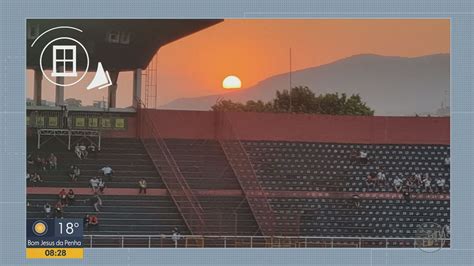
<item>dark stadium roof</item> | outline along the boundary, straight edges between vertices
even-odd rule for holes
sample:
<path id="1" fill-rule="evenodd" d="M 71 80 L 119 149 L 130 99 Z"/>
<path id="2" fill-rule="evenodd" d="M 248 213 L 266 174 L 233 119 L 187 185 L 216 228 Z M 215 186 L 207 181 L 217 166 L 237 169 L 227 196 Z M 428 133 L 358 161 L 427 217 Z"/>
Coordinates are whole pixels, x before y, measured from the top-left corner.
<path id="1" fill-rule="evenodd" d="M 221 19 L 28 19 L 27 24 L 27 68 L 38 68 L 40 55 L 45 45 L 56 38 L 64 36 L 74 38 L 83 44 L 88 51 L 90 60 L 89 70 L 94 70 L 99 60 L 107 70 L 116 71 L 125 71 L 140 68 L 144 69 L 160 47 L 181 38 L 221 22 Z M 46 49 L 43 60 L 43 68 L 52 69 L 52 58 L 50 49 Z M 33 47 L 31 46 L 37 36 L 47 30 L 59 26 L 67 26 L 81 29 L 83 33 L 72 29 L 59 29 L 48 32 L 36 41 Z M 81 55 L 82 49 L 77 49 L 77 70 L 84 70 L 86 63 Z M 54 44 L 71 44 L 69 40 L 59 40 Z"/>

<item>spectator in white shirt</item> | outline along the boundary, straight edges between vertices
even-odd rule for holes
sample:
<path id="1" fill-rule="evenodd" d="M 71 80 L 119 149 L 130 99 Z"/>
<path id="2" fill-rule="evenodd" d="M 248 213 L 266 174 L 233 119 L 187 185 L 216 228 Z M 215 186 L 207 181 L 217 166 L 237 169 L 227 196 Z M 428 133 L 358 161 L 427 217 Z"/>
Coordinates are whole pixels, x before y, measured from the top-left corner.
<path id="1" fill-rule="evenodd" d="M 47 204 L 44 204 L 43 208 L 47 219 L 48 218 L 50 217 L 52 208 L 50 204 L 49 203 L 45 203 Z"/>
<path id="2" fill-rule="evenodd" d="M 444 178 L 439 177 L 439 178 L 436 179 L 437 191 L 437 192 L 442 193 L 444 193 L 445 183 L 446 182 Z"/>
<path id="3" fill-rule="evenodd" d="M 427 173 L 423 176 L 422 182 L 423 181 L 425 192 L 431 191 L 429 192 L 433 193 L 433 191 L 431 185 L 431 179 Z"/>
<path id="4" fill-rule="evenodd" d="M 90 187 L 91 187 L 94 193 L 96 193 L 98 191 L 99 187 L 100 180 L 96 177 L 92 177 L 94 178 L 90 179 L 89 184 L 90 182 Z"/>
<path id="5" fill-rule="evenodd" d="M 379 170 L 377 174 L 377 181 L 379 185 L 385 186 L 386 184 L 386 177 L 383 171 L 381 170 Z"/>
<path id="6" fill-rule="evenodd" d="M 360 151 L 359 157 L 361 165 L 362 164 L 367 164 L 368 162 L 368 153 L 364 151 Z"/>
<path id="7" fill-rule="evenodd" d="M 79 146 L 80 151 L 81 153 L 82 159 L 87 159 L 88 153 L 87 148 L 84 143 L 81 143 Z"/>
<path id="8" fill-rule="evenodd" d="M 80 144 L 76 144 L 74 148 L 74 151 L 77 157 L 81 160 L 83 159 L 82 155 L 83 156 L 80 146 L 78 145 Z"/>
<path id="9" fill-rule="evenodd" d="M 402 190 L 403 186 L 403 182 L 402 177 L 401 179 L 398 175 L 393 181 L 393 185 L 395 190 L 399 193 Z"/>
<path id="10" fill-rule="evenodd" d="M 100 172 L 102 172 L 103 176 L 108 177 L 109 182 L 110 181 L 112 177 L 113 173 L 113 169 L 109 166 L 106 166 L 102 168 L 101 167 Z"/>

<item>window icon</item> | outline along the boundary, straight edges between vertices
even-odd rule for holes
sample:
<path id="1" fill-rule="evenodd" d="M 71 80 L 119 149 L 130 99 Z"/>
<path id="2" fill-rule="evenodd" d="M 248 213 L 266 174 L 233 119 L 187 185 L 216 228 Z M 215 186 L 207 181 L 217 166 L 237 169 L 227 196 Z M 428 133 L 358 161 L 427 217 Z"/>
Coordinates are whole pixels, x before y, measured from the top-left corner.
<path id="1" fill-rule="evenodd" d="M 76 66 L 76 45 L 53 45 L 53 70 L 51 76 L 56 77 L 77 77 Z"/>

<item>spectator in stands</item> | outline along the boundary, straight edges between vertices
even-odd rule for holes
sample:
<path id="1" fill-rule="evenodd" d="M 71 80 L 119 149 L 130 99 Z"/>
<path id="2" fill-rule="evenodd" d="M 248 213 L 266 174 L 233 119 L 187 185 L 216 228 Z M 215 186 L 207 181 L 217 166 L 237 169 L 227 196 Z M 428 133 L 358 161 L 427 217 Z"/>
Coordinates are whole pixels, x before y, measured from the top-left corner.
<path id="1" fill-rule="evenodd" d="M 93 230 L 94 229 L 99 225 L 99 221 L 97 216 L 95 215 L 90 215 L 89 218 L 88 224 L 88 228 Z"/>
<path id="2" fill-rule="evenodd" d="M 81 160 L 83 159 L 81 149 L 78 143 L 77 142 L 74 148 L 74 151 L 77 157 Z"/>
<path id="3" fill-rule="evenodd" d="M 67 203 L 68 205 L 72 205 L 74 203 L 75 199 L 75 194 L 73 190 L 71 189 L 70 188 L 67 194 Z"/>
<path id="4" fill-rule="evenodd" d="M 96 147 L 91 141 L 89 145 L 87 148 L 88 153 L 92 155 L 94 159 L 95 158 L 97 157 L 97 153 L 96 153 L 97 151 Z"/>
<path id="5" fill-rule="evenodd" d="M 44 171 L 49 168 L 49 164 L 48 160 L 44 159 L 46 158 L 41 158 L 41 169 Z"/>
<path id="6" fill-rule="evenodd" d="M 423 184 L 422 179 L 422 175 L 419 173 L 413 173 L 414 177 L 415 177 L 415 181 L 417 185 L 417 186 L 421 186 Z"/>
<path id="7" fill-rule="evenodd" d="M 105 182 L 101 177 L 99 180 L 98 186 L 99 192 L 103 194 L 106 186 Z"/>
<path id="8" fill-rule="evenodd" d="M 34 165 L 36 170 L 39 171 L 46 170 L 44 169 L 43 168 L 43 161 L 39 155 L 37 155 L 34 161 Z"/>
<path id="9" fill-rule="evenodd" d="M 172 240 L 174 241 L 175 245 L 176 248 L 178 243 L 178 242 L 181 238 L 181 234 L 178 228 L 177 227 L 174 227 L 173 231 L 172 229 Z"/>
<path id="10" fill-rule="evenodd" d="M 89 184 L 91 188 L 94 193 L 98 193 L 97 192 L 99 188 L 99 183 L 100 181 L 98 177 L 96 176 L 92 178 L 91 178 L 89 182 Z"/>
<path id="11" fill-rule="evenodd" d="M 395 190 L 399 193 L 401 190 L 403 186 L 403 179 L 399 176 L 397 176 L 393 181 L 393 185 Z"/>
<path id="12" fill-rule="evenodd" d="M 359 159 L 359 153 L 354 149 L 352 149 L 350 155 L 350 161 L 352 165 L 353 163 L 358 161 Z"/>
<path id="13" fill-rule="evenodd" d="M 92 207 L 93 206 L 95 211 L 97 212 L 101 212 L 100 211 L 99 207 L 102 206 L 102 199 L 98 196 L 100 195 L 96 194 L 91 198 Z"/>
<path id="14" fill-rule="evenodd" d="M 79 148 L 81 153 L 82 159 L 87 159 L 88 155 L 87 146 L 86 148 L 85 144 L 81 142 L 79 146 Z"/>
<path id="15" fill-rule="evenodd" d="M 43 180 L 40 175 L 36 172 L 34 172 L 30 177 L 31 181 L 36 183 L 37 182 L 43 182 Z"/>
<path id="16" fill-rule="evenodd" d="M 64 188 L 59 192 L 58 196 L 60 201 L 63 206 L 67 206 L 67 193 Z"/>
<path id="17" fill-rule="evenodd" d="M 31 167 L 34 166 L 34 160 L 32 155 L 30 154 L 28 154 L 27 157 L 27 163 L 28 169 L 31 165 Z"/>
<path id="18" fill-rule="evenodd" d="M 57 168 L 57 157 L 52 153 L 51 153 L 48 159 L 49 165 L 49 169 L 53 169 L 56 170 Z"/>
<path id="19" fill-rule="evenodd" d="M 377 174 L 375 172 L 371 172 L 367 177 L 366 181 L 366 185 L 369 187 L 371 187 L 375 185 L 377 181 Z"/>
<path id="20" fill-rule="evenodd" d="M 143 178 L 138 181 L 139 189 L 139 193 L 140 195 L 143 191 L 144 194 L 146 194 L 147 184 L 146 180 Z"/>
<path id="21" fill-rule="evenodd" d="M 436 180 L 436 188 L 438 189 L 436 189 L 438 193 L 444 193 L 445 189 L 445 184 L 446 182 L 444 178 L 440 177 L 439 176 Z"/>
<path id="22" fill-rule="evenodd" d="M 55 210 L 56 218 L 63 218 L 63 206 L 61 202 L 62 201 L 58 201 L 55 206 Z"/>
<path id="23" fill-rule="evenodd" d="M 450 157 L 448 156 L 449 157 L 445 157 L 444 160 L 444 167 L 448 169 L 450 168 Z"/>
<path id="24" fill-rule="evenodd" d="M 359 208 L 360 206 L 360 199 L 359 195 L 355 194 L 352 197 L 352 201 L 353 205 L 355 208 Z"/>
<path id="25" fill-rule="evenodd" d="M 51 214 L 52 207 L 51 206 L 49 203 L 45 203 L 43 207 L 44 212 L 46 216 L 46 218 L 50 218 Z"/>
<path id="26" fill-rule="evenodd" d="M 429 192 L 433 193 L 433 191 L 431 185 L 431 179 L 428 173 L 425 173 L 423 177 L 422 181 L 424 185 L 424 188 L 425 192 L 431 191 Z"/>
<path id="27" fill-rule="evenodd" d="M 109 166 L 106 166 L 102 168 L 98 171 L 100 172 L 104 175 L 102 176 L 108 177 L 109 182 L 110 181 L 114 172 L 113 173 L 113 169 Z"/>
<path id="28" fill-rule="evenodd" d="M 450 226 L 451 225 L 447 224 L 445 225 L 444 225 L 442 229 L 442 233 L 444 234 L 445 238 L 450 238 Z"/>
<path id="29" fill-rule="evenodd" d="M 89 214 L 86 214 L 83 219 L 83 226 L 86 230 L 88 228 L 89 222 L 90 217 Z"/>
<path id="30" fill-rule="evenodd" d="M 27 171 L 26 177 L 26 181 L 29 182 L 31 180 L 31 176 Z"/>
<path id="31" fill-rule="evenodd" d="M 368 162 L 368 153 L 364 151 L 360 151 L 359 156 L 359 160 L 361 164 L 367 164 Z"/>
<path id="32" fill-rule="evenodd" d="M 78 177 L 79 177 L 81 172 L 79 167 L 75 165 L 71 165 L 70 168 L 69 176 L 70 176 L 72 181 L 77 181 Z"/>
<path id="33" fill-rule="evenodd" d="M 384 172 L 383 173 L 383 169 L 380 168 L 377 174 L 377 182 L 378 184 L 384 186 L 385 188 L 386 183 L 387 179 L 386 181 L 386 176 Z"/>
<path id="34" fill-rule="evenodd" d="M 412 175 L 408 176 L 405 181 L 405 185 L 407 190 L 410 191 L 414 189 L 415 189 L 416 185 L 415 177 Z"/>

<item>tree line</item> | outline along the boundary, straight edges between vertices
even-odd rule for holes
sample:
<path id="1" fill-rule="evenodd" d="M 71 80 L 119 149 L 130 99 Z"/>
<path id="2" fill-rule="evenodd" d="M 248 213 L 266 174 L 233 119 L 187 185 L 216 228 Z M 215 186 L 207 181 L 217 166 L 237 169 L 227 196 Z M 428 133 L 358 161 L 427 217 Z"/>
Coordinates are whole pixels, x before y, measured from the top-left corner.
<path id="1" fill-rule="evenodd" d="M 213 111 L 253 112 L 297 113 L 321 114 L 330 115 L 350 115 L 373 116 L 374 112 L 361 98 L 358 94 L 354 94 L 348 97 L 345 93 L 330 93 L 317 95 L 306 86 L 298 86 L 288 90 L 277 91 L 274 99 L 267 102 L 250 100 L 245 103 L 234 102 L 230 100 L 221 100 L 211 107 Z"/>

